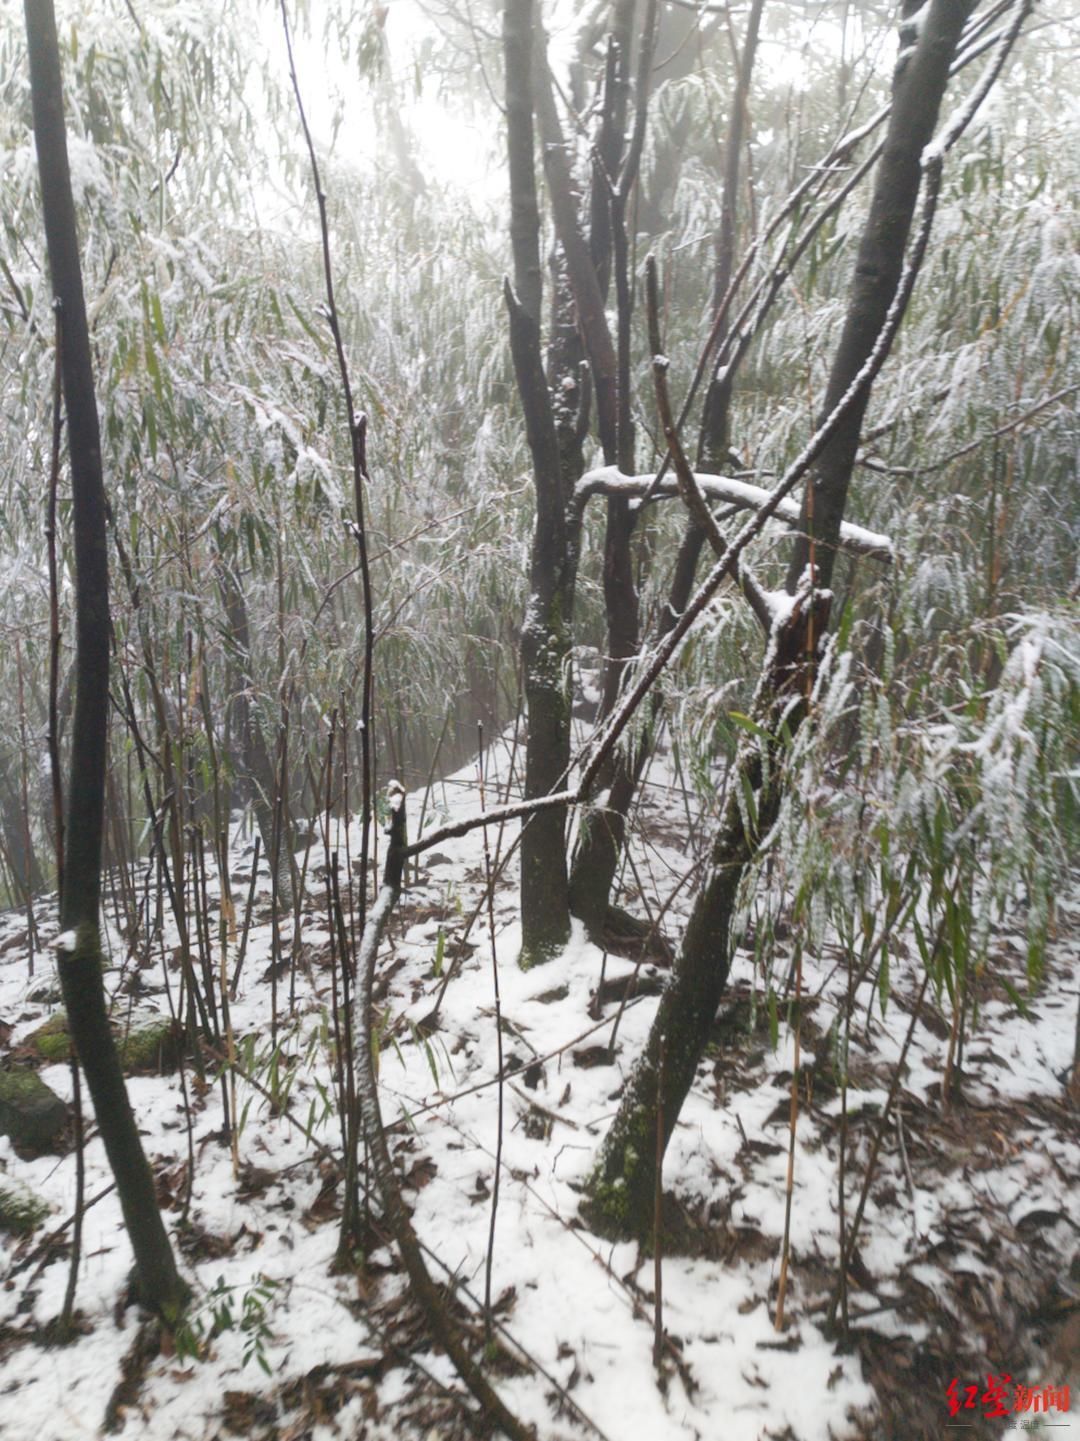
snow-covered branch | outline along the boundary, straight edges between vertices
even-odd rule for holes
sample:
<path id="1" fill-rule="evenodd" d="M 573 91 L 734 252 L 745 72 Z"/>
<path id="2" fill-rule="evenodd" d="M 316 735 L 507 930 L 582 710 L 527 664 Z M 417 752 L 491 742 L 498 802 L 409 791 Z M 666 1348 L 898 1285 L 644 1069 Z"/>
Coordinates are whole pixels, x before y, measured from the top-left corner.
<path id="1" fill-rule="evenodd" d="M 625 475 L 612 465 L 588 471 L 578 482 L 574 494 L 575 503 L 582 506 L 592 495 L 642 497 L 648 493 L 657 498 L 676 496 L 679 489 L 675 477 L 666 477 L 657 484 L 653 475 Z M 743 509 L 759 510 L 773 495 L 766 489 L 732 477 L 694 473 L 698 488 L 707 499 Z M 840 533 L 840 544 L 844 548 L 888 563 L 894 558 L 894 549 L 889 537 L 844 521 Z M 784 498 L 775 508 L 775 515 L 796 525 L 799 518 L 799 504 L 793 500 Z"/>

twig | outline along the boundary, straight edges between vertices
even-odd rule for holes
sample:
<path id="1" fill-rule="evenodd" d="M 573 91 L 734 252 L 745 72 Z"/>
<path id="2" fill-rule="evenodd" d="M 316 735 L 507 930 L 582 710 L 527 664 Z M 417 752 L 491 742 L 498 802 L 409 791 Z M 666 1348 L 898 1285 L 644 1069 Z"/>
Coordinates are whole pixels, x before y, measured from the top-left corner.
<path id="1" fill-rule="evenodd" d="M 942 920 L 932 950 L 927 958 L 923 978 L 891 1084 L 889 1094 L 873 1140 L 857 1208 L 849 1231 L 846 1250 L 840 1257 L 841 1276 L 845 1276 L 853 1258 L 869 1190 L 875 1173 L 877 1160 L 886 1125 L 899 1088 L 901 1077 L 930 978 L 934 962 L 944 934 L 945 924 Z M 839 1281 L 830 1303 L 826 1326 L 831 1329 L 834 1325 L 841 1292 Z"/>
<path id="2" fill-rule="evenodd" d="M 609 1021 L 605 1018 L 598 1021 L 562 1045 L 545 1054 L 534 1055 L 534 1059 L 507 1073 L 507 1080 L 522 1075 L 535 1064 L 542 1065 L 555 1058 L 564 1054 L 607 1025 Z M 497 1083 L 497 1078 L 490 1078 L 448 1095 L 442 1095 L 436 1100 L 408 1110 L 409 1118 L 413 1119 L 486 1089 Z M 641 997 L 625 1002 L 625 1009 L 629 1009 L 638 1004 Z M 395 1130 L 405 1122 L 396 1122 L 387 1126 L 388 1131 Z M 538 1104 L 530 1099 L 530 1105 Z M 560 1117 L 567 1124 L 573 1124 Z"/>
<path id="3" fill-rule="evenodd" d="M 794 1035 L 793 1065 L 791 1085 L 789 1121 L 789 1142 L 786 1181 L 785 1214 L 774 1329 L 782 1332 L 785 1328 L 785 1305 L 790 1256 L 790 1232 L 794 1182 L 795 1153 L 798 1113 L 798 1088 L 801 1053 L 802 985 L 802 948 L 800 944 L 796 957 L 796 1019 Z"/>
<path id="4" fill-rule="evenodd" d="M 261 836 L 256 828 L 251 873 L 240 944 L 236 963 L 231 980 L 230 991 L 232 999 L 236 999 L 239 979 L 246 954 L 251 923 L 258 870 Z"/>
<path id="5" fill-rule="evenodd" d="M 564 1125 L 575 1130 L 580 1129 L 579 1123 L 544 1105 L 510 1081 L 508 1086 L 531 1110 L 543 1116 L 553 1123 Z M 520 1075 L 520 1071 L 512 1073 Z M 531 1066 L 523 1069 L 531 1069 Z"/>
<path id="6" fill-rule="evenodd" d="M 78 1059 L 72 1044 L 70 1061 L 73 1089 L 76 1171 L 76 1191 L 72 1227 L 72 1247 L 69 1274 L 60 1321 L 60 1330 L 64 1338 L 72 1334 L 72 1321 L 79 1265 L 81 1260 L 83 1221 L 85 1210 L 85 1174 L 84 1129 L 81 1084 Z"/>
<path id="7" fill-rule="evenodd" d="M 895 1117 L 899 1152 L 907 1184 L 909 1197 L 914 1203 L 915 1189 L 913 1177 L 904 1139 L 904 1133 L 901 1108 L 897 1108 Z M 915 1224 L 914 1211 L 913 1213 L 913 1229 Z"/>
<path id="8" fill-rule="evenodd" d="M 664 1112 L 663 1099 L 666 1050 L 666 1036 L 662 1035 L 660 1039 L 657 1073 L 657 1087 L 655 1157 L 654 1219 L 653 1232 L 654 1256 L 654 1329 L 653 1362 L 655 1368 L 660 1369 L 663 1361 L 664 1339 L 662 1287 L 663 1204 L 662 1172 L 664 1153 Z"/>
<path id="9" fill-rule="evenodd" d="M 500 1184 L 504 1126 L 504 1069 L 500 988 L 495 931 L 493 892 L 494 887 L 487 829 L 483 833 L 484 860 L 496 1027 L 497 1087 L 497 1131 L 488 1241 L 485 1263 L 484 1319 L 486 1343 L 490 1347 L 492 1339 L 492 1282 L 494 1243 Z M 485 806 L 483 724 L 478 721 L 478 775 L 481 812 Z"/>

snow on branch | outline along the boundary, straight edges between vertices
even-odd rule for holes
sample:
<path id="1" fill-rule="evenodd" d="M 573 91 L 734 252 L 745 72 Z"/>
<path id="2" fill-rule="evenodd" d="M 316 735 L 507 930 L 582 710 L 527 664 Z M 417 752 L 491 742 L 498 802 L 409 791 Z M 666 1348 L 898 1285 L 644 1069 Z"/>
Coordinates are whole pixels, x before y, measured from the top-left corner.
<path id="1" fill-rule="evenodd" d="M 642 497 L 648 493 L 655 497 L 670 497 L 678 494 L 678 486 L 674 477 L 665 477 L 657 484 L 654 475 L 625 475 L 612 465 L 587 472 L 577 483 L 574 497 L 576 505 L 583 505 L 592 495 Z M 695 473 L 696 484 L 706 498 L 742 509 L 759 510 L 771 497 L 772 493 L 764 488 L 730 477 Z M 887 536 L 844 521 L 841 526 L 840 545 L 846 549 L 887 562 L 894 559 L 894 547 Z M 774 509 L 778 517 L 793 524 L 798 523 L 800 513 L 797 501 L 785 498 Z"/>

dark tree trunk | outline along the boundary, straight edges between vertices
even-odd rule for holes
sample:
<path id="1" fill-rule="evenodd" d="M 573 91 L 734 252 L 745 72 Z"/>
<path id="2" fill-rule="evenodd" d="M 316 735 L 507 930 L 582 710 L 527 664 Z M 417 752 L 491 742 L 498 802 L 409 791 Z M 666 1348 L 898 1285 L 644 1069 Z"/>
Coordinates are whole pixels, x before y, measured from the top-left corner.
<path id="1" fill-rule="evenodd" d="M 811 684 L 815 656 L 828 616 L 829 594 L 804 588 L 770 649 L 769 668 L 759 683 L 755 714 L 769 741 L 748 740 L 741 749 L 728 789 L 722 821 L 712 848 L 708 873 L 696 899 L 670 982 L 664 994 L 643 1055 L 633 1071 L 589 1182 L 582 1212 L 596 1231 L 614 1237 L 647 1237 L 654 1223 L 657 1116 L 661 1114 L 663 1147 L 668 1142 L 704 1050 L 731 965 L 730 926 L 739 885 L 777 813 L 783 795 L 781 723 L 791 735 L 802 719 L 801 697 Z M 899 62 L 894 83 L 896 99 L 885 157 L 880 166 L 858 260 L 847 321 L 830 380 L 826 410 L 845 395 L 878 339 L 898 284 L 920 184 L 920 157 L 934 129 L 955 47 L 970 6 L 966 0 L 932 0 L 916 49 Z M 823 511 L 834 541 L 838 534 L 866 402 L 865 395 L 853 407 L 855 418 L 841 428 L 843 446 L 826 451 L 830 463 L 816 478 L 821 510 L 814 504 L 815 529 L 820 536 Z M 800 539 L 790 573 L 793 585 L 802 576 L 811 551 Z M 754 795 L 754 819 L 745 825 L 738 798 Z"/>
<path id="2" fill-rule="evenodd" d="M 294 875 L 293 840 L 287 807 L 281 806 L 279 820 L 284 833 L 276 838 L 275 815 L 280 773 L 267 747 L 263 729 L 252 710 L 254 687 L 249 620 L 244 593 L 240 582 L 223 560 L 218 567 L 219 584 L 230 630 L 232 673 L 236 684 L 231 687 L 232 728 L 239 741 L 239 750 L 233 757 L 242 795 L 251 801 L 262 844 L 263 854 L 272 866 L 276 848 L 278 895 L 280 903 L 286 910 L 292 906 L 294 894 Z"/>
<path id="3" fill-rule="evenodd" d="M 76 581 L 76 694 L 68 794 L 58 967 L 72 1038 L 81 1063 L 116 1184 L 134 1253 L 140 1299 L 167 1321 L 174 1323 L 187 1297 L 156 1202 L 154 1183 L 130 1106 L 106 1010 L 99 931 L 102 839 L 106 766 L 110 629 L 105 503 L 99 430 L 67 152 L 59 53 L 52 0 L 25 0 L 34 124 L 50 270 L 56 302 L 62 313 L 62 382 L 67 419 L 73 496 Z"/>
<path id="4" fill-rule="evenodd" d="M 845 394 L 869 356 L 882 327 L 902 273 L 906 244 L 919 192 L 921 154 L 934 131 L 951 64 L 965 20 L 973 8 L 972 0 L 950 0 L 930 6 L 916 48 L 898 63 L 894 78 L 892 108 L 871 204 L 860 245 L 843 333 L 830 375 L 823 414 L 829 414 Z M 867 387 L 815 464 L 804 498 L 798 539 L 789 566 L 787 588 L 791 594 L 813 556 L 816 584 L 830 586 L 852 470 L 870 393 Z M 904 18 L 919 8 L 913 0 L 905 0 Z"/>
<path id="5" fill-rule="evenodd" d="M 525 795 L 528 799 L 544 795 L 563 784 L 570 756 L 570 701 L 568 685 L 574 570 L 561 451 L 542 355 L 540 325 L 542 294 L 532 108 L 533 0 L 508 0 L 503 14 L 514 287 L 506 286 L 512 356 L 533 465 L 536 505 L 530 572 L 530 596 L 521 638 L 527 718 Z M 570 925 L 565 844 L 566 807 L 538 812 L 523 825 L 521 843 L 522 966 L 530 966 L 555 954 L 569 939 Z"/>
<path id="6" fill-rule="evenodd" d="M 625 842 L 627 819 L 648 756 L 649 742 L 645 736 L 632 754 L 620 746 L 610 767 L 608 792 L 603 806 L 591 807 L 585 815 L 571 869 L 570 888 L 571 909 L 594 939 L 600 940 L 611 910 L 611 894 Z M 604 579 L 609 627 L 609 655 L 601 713 L 606 714 L 615 703 L 625 663 L 638 650 L 638 606 L 630 559 L 630 540 L 635 522 L 626 500 L 609 500 Z M 759 21 L 765 0 L 754 0 L 741 56 L 732 120 L 726 142 L 724 190 L 714 289 L 717 306 L 725 294 L 732 274 L 736 235 L 735 222 L 747 97 L 756 53 Z M 709 385 L 698 448 L 700 471 L 719 473 L 727 468 L 731 381 L 725 376 Z M 668 601 L 657 626 L 657 640 L 663 640 L 690 599 L 705 534 L 691 517 L 678 553 Z M 619 426 L 619 466 L 625 473 L 633 469 L 633 442 L 629 427 L 628 386 L 624 381 L 620 391 Z M 627 306 L 620 300 L 619 375 L 629 373 Z M 626 285 L 626 264 L 617 269 L 617 280 Z M 659 694 L 651 709 L 654 723 L 661 704 Z M 615 233 L 618 238 L 621 215 L 615 214 Z M 723 329 L 715 341 L 723 343 Z"/>
<path id="7" fill-rule="evenodd" d="M 553 95 L 551 77 L 543 56 L 534 67 L 539 122 L 543 146 L 544 168 L 556 232 L 564 256 L 596 399 L 597 425 L 605 464 L 622 464 L 632 470 L 632 433 L 625 423 L 620 427 L 620 387 L 626 392 L 626 376 L 620 373 L 620 358 L 608 324 L 605 303 L 612 248 L 617 239 L 622 216 L 606 195 L 610 213 L 605 226 L 599 222 L 594 187 L 592 235 L 587 241 L 579 220 L 577 192 Z M 607 642 L 602 685 L 601 717 L 611 711 L 626 663 L 638 650 L 638 599 L 633 573 L 631 545 L 635 517 L 624 497 L 608 499 L 604 548 L 603 585 L 607 623 Z M 610 81 L 600 135 L 602 165 L 614 167 L 620 163 L 625 139 L 615 128 L 621 117 L 625 124 L 626 50 L 632 5 L 623 3 L 617 18 L 624 33 L 623 43 L 609 49 L 608 77 Z M 615 247 L 616 282 L 622 316 L 628 331 L 626 256 Z M 599 182 L 605 191 L 616 178 L 613 169 Z"/>
<path id="8" fill-rule="evenodd" d="M 581 1211 L 595 1230 L 604 1235 L 648 1237 L 655 1218 L 657 1099 L 663 1107 L 663 1141 L 666 1148 L 708 1040 L 716 1011 L 727 983 L 731 958 L 730 926 L 743 873 L 775 821 L 781 797 L 781 721 L 793 733 L 801 718 L 809 665 L 817 640 L 827 624 L 828 599 L 819 592 L 810 605 L 798 602 L 776 642 L 773 666 L 763 679 L 756 721 L 772 735 L 767 747 L 756 739 L 744 743 L 728 783 L 722 820 L 712 846 L 707 874 L 698 894 L 669 985 L 665 988 L 645 1049 L 626 1086 L 617 1115 L 606 1137 Z M 757 796 L 753 818 L 745 819 L 741 802 L 747 788 Z M 660 1055 L 665 1056 L 661 1082 Z"/>

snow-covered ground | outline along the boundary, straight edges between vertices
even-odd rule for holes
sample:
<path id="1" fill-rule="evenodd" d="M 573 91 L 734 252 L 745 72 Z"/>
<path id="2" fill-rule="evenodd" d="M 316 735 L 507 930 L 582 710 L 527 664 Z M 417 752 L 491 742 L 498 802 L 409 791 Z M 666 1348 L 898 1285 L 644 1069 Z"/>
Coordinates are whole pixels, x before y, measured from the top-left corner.
<path id="1" fill-rule="evenodd" d="M 773 1329 L 785 1205 L 793 1034 L 782 1025 L 774 1051 L 748 955 L 737 958 L 716 1034 L 665 1160 L 664 1180 L 683 1210 L 688 1249 L 663 1259 L 663 1322 L 671 1342 L 661 1379 L 653 1365 L 653 1259 L 601 1242 L 577 1221 L 578 1192 L 651 1021 L 654 996 L 634 998 L 619 1018 L 614 1060 L 604 1056 L 620 1005 L 609 984 L 635 968 L 576 934 L 561 957 L 528 972 L 519 971 L 514 859 L 496 888 L 494 950 L 502 989 L 505 1130 L 491 1282 L 508 1361 L 492 1369 L 502 1397 L 543 1438 L 591 1436 L 638 1441 L 941 1435 L 965 1420 L 980 1434 L 1019 1435 L 1041 1418 L 1032 1410 L 988 1421 L 987 1375 L 1030 1387 L 1080 1383 L 1074 1316 L 1080 1297 L 1080 1134 L 1062 1084 L 1072 1060 L 1080 967 L 1080 915 L 1067 897 L 1030 1019 L 989 987 L 966 1045 L 963 1100 L 944 1109 L 939 1095 L 947 1034 L 931 1005 L 913 1033 L 896 1121 L 887 1126 L 849 1286 L 853 1344 L 841 1346 L 823 1333 L 838 1257 L 837 1165 L 841 1097 L 830 1080 L 828 1032 L 845 981 L 835 953 L 804 959 L 802 1053 L 786 1330 Z M 324 1100 L 333 1090 L 329 939 L 322 837 L 312 847 L 293 1009 L 288 976 L 278 980 L 280 1056 L 270 1067 L 269 876 L 262 878 L 232 1021 L 237 1037 L 258 1036 L 256 1080 L 289 1089 L 284 1110 L 240 1078 L 239 1174 L 223 1136 L 221 1085 L 200 1086 L 188 1066 L 189 1116 L 177 1074 L 131 1077 L 129 1092 L 195 1302 L 204 1355 L 159 1354 L 117 1395 L 139 1315 L 122 1304 L 131 1256 L 111 1180 L 99 1139 L 86 1144 L 87 1198 L 77 1299 L 83 1330 L 73 1345 L 48 1349 L 40 1331 L 63 1307 L 75 1186 L 74 1154 L 21 1157 L 0 1138 L 0 1170 L 28 1184 L 52 1212 L 31 1238 L 0 1237 L 0 1434 L 8 1441 L 74 1441 L 99 1435 L 111 1399 L 123 1433 L 152 1441 L 225 1437 L 450 1437 L 460 1433 L 449 1362 L 429 1349 L 395 1257 L 377 1235 L 356 1274 L 330 1274 L 338 1240 L 340 1127 Z M 415 1225 L 437 1279 L 453 1277 L 469 1310 L 483 1297 L 494 1176 L 498 1101 L 491 937 L 484 907 L 458 947 L 483 891 L 484 845 L 478 829 L 428 852 L 393 917 L 379 967 L 381 1105 Z M 883 1016 L 872 977 L 859 991 L 852 1030 L 848 1223 L 921 979 L 916 949 L 894 965 L 892 998 Z M 28 973 L 24 914 L 0 916 L 0 1013 L 12 1052 L 56 1008 L 51 951 Z M 657 822 L 635 858 L 643 885 L 661 905 L 686 869 L 684 803 L 661 760 L 646 791 Z M 122 1016 L 138 973 L 139 1004 L 166 1008 L 162 955 L 172 956 L 174 929 L 146 956 L 111 928 L 108 987 Z M 480 807 L 474 766 L 435 786 L 424 821 L 460 820 Z M 251 843 L 237 827 L 230 876 L 239 918 L 244 917 Z M 1021 985 L 1024 946 L 998 935 L 996 965 Z M 951 1416 L 946 1387 L 979 1387 L 978 1406 Z M 43 1066 L 42 1079 L 70 1100 L 71 1074 L 66 1064 Z M 490 765 L 488 805 L 508 768 L 503 749 Z M 195 1158 L 188 1223 L 180 1225 L 190 1145 Z M 504 856 L 517 829 L 489 837 L 493 863 Z M 56 923 L 47 901 L 37 907 L 43 939 L 55 938 Z M 234 1323 L 210 1336 L 214 1308 L 226 1303 Z M 425 1028 L 452 964 L 433 1032 Z M 417 795 L 407 805 L 414 828 L 422 805 Z"/>

